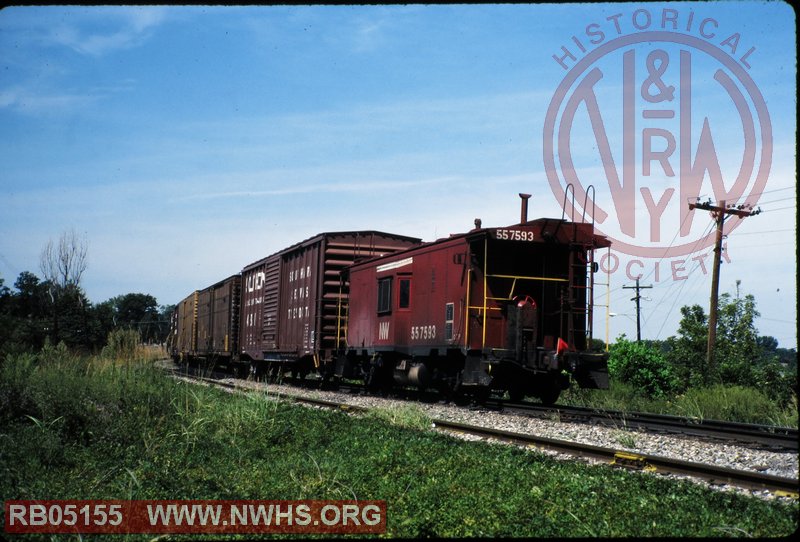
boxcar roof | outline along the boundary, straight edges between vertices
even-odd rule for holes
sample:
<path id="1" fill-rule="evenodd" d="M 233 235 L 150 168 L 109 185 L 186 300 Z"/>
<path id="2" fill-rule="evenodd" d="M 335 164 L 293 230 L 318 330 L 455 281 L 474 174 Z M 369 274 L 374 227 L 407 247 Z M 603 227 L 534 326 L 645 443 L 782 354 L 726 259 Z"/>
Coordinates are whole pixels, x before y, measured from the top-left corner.
<path id="1" fill-rule="evenodd" d="M 302 247 L 312 245 L 328 237 L 359 234 L 363 236 L 376 235 L 383 236 L 395 239 L 404 240 L 416 243 L 422 243 L 421 239 L 413 237 L 373 230 L 354 230 L 351 231 L 323 232 L 296 243 L 258 260 L 247 265 L 242 269 L 245 271 L 261 264 L 265 261 Z"/>

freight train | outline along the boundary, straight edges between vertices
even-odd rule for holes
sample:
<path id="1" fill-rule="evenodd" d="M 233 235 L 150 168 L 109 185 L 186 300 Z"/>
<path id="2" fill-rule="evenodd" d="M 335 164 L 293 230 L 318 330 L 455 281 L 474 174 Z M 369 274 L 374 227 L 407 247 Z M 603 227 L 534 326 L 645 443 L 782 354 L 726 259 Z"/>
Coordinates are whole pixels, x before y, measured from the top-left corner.
<path id="1" fill-rule="evenodd" d="M 594 251 L 611 246 L 607 237 L 595 233 L 593 223 L 551 218 L 527 220 L 527 194 L 522 194 L 521 222 L 503 227 L 483 228 L 479 219 L 470 231 L 425 243 L 416 238 L 376 231 L 324 232 L 246 266 L 242 271 L 181 300 L 173 313 L 168 348 L 175 361 L 203 360 L 246 368 L 251 375 L 291 372 L 301 378 L 314 371 L 325 381 L 359 379 L 372 389 L 386 389 L 394 385 L 430 388 L 484 398 L 490 393 L 508 392 L 513 399 L 531 395 L 550 405 L 573 380 L 582 388 L 608 388 L 607 353 L 591 350 L 594 275 L 598 270 Z"/>

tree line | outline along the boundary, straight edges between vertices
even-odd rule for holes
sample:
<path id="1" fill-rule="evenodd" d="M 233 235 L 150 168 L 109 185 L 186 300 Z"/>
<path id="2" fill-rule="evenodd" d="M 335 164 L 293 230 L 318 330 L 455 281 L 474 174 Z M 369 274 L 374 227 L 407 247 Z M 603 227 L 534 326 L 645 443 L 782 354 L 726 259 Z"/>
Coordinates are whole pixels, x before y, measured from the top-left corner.
<path id="1" fill-rule="evenodd" d="M 62 234 L 57 242 L 49 241 L 39 256 L 41 277 L 29 271 L 22 271 L 11 288 L 0 276 L 0 354 L 40 349 L 48 342 L 54 345 L 61 343 L 74 350 L 89 352 L 99 351 L 106 344 L 109 333 L 117 329 L 133 329 L 139 332 L 143 343 L 163 343 L 167 338 L 173 305 L 160 306 L 152 294 L 130 293 L 117 296 L 97 304 L 90 303 L 81 286 L 82 276 L 87 266 L 88 244 L 72 230 Z"/>

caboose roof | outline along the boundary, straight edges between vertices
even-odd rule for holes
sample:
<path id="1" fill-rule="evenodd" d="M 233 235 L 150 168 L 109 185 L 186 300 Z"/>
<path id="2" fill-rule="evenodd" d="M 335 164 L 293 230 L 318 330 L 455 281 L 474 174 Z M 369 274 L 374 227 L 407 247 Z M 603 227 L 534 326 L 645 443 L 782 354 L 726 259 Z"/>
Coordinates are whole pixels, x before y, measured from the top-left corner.
<path id="1" fill-rule="evenodd" d="M 448 237 L 425 243 L 383 256 L 372 258 L 355 263 L 350 267 L 355 267 L 392 258 L 401 258 L 410 253 L 441 245 L 463 241 L 472 241 L 492 236 L 498 230 L 518 230 L 533 231 L 537 242 L 544 244 L 579 244 L 592 249 L 611 247 L 611 242 L 605 235 L 595 234 L 593 223 L 571 222 L 566 220 L 553 218 L 540 218 L 523 223 L 519 223 L 507 226 L 480 228 L 476 228 L 467 232 L 456 234 L 452 234 Z"/>

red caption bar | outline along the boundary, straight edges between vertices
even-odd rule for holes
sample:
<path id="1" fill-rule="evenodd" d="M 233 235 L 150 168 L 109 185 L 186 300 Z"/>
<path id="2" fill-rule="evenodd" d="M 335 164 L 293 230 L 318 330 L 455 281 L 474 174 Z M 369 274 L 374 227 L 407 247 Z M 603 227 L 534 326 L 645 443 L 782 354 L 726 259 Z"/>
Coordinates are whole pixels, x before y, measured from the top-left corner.
<path id="1" fill-rule="evenodd" d="M 386 532 L 386 501 L 324 500 L 298 500 L 294 501 L 258 500 L 225 501 L 221 500 L 49 500 L 11 500 L 5 502 L 5 532 L 11 534 L 45 533 L 50 534 L 75 533 L 102 534 L 153 533 L 233 534 L 238 533 L 285 533 L 300 534 L 323 533 L 348 534 L 377 534 Z"/>

